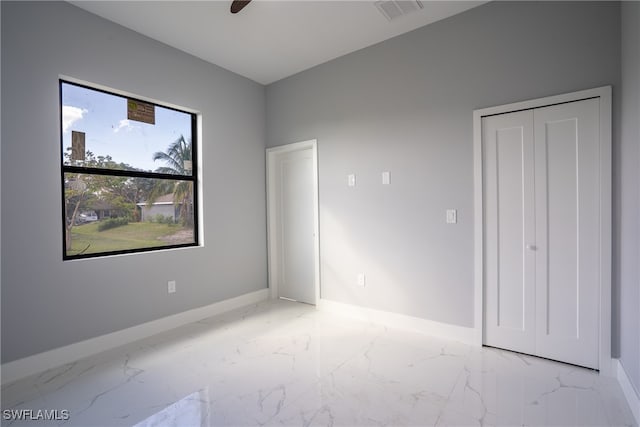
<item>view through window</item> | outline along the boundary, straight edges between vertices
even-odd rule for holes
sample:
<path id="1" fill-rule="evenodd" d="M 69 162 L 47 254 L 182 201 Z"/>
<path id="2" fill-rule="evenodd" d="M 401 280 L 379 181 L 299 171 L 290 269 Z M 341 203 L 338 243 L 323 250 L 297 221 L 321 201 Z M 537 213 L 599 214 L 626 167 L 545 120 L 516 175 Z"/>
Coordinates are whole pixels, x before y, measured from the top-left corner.
<path id="1" fill-rule="evenodd" d="M 197 196 L 196 115 L 191 113 L 60 80 L 63 214 L 64 233 L 63 246 L 64 259 L 70 259 L 197 245 Z"/>

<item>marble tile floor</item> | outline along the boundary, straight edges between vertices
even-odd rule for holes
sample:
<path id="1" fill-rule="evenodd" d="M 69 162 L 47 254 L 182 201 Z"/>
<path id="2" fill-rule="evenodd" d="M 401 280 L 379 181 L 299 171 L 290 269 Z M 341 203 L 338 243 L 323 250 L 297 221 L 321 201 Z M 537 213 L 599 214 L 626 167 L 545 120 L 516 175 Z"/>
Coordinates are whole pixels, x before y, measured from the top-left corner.
<path id="1" fill-rule="evenodd" d="M 476 347 L 327 314 L 307 305 L 284 301 L 258 304 L 184 326 L 2 387 L 3 426 L 199 426 L 459 426 L 498 425 L 521 426 L 633 426 L 633 417 L 615 380 L 586 369 L 497 349 Z M 32 418 L 45 416 L 37 410 L 57 410 L 58 420 L 8 420 L 6 410 L 32 410 Z"/>

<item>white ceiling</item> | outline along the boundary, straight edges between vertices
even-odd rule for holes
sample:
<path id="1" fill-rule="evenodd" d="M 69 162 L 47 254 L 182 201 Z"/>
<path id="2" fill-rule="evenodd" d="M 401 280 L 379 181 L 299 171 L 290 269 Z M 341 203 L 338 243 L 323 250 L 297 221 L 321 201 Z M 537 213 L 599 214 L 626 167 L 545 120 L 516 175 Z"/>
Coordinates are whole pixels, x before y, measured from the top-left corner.
<path id="1" fill-rule="evenodd" d="M 414 13 L 389 21 L 379 12 L 372 1 L 316 1 L 306 0 L 288 1 L 254 0 L 235 16 L 229 12 L 231 1 L 76 1 L 69 2 L 81 8 L 260 83 L 268 84 L 346 54 L 404 33 L 479 5 L 485 1 L 422 1 L 424 8 Z"/>

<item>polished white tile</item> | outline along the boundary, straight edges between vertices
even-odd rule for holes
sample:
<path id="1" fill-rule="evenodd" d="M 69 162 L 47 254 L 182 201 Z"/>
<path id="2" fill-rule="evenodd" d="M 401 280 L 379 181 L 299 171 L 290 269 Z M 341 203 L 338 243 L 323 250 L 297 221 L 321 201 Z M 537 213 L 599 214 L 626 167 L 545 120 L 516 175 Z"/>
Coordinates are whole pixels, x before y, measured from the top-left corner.
<path id="1" fill-rule="evenodd" d="M 303 304 L 279 301 L 258 304 L 204 320 L 7 385 L 2 388 L 2 410 L 68 410 L 69 420 L 3 420 L 2 426 L 124 426 L 147 427 L 165 426 L 320 425 L 417 425 L 442 426 L 495 425 L 612 426 L 633 425 L 633 418 L 616 381 L 589 370 L 497 349 L 475 347 L 330 315 Z"/>

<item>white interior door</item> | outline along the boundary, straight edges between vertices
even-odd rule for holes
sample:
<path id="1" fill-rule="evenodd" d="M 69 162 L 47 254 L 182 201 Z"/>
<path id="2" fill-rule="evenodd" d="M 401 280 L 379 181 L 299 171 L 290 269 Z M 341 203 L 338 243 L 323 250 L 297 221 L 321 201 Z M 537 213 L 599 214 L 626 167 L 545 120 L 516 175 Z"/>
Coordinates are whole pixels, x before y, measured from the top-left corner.
<path id="1" fill-rule="evenodd" d="M 485 344 L 537 355 L 598 369 L 599 307 L 600 208 L 599 99 L 590 99 L 552 106 L 486 117 L 482 120 L 485 224 L 484 270 L 485 274 Z"/>
<path id="2" fill-rule="evenodd" d="M 316 270 L 314 248 L 315 231 L 314 208 L 314 178 L 313 155 L 312 149 L 302 149 L 296 151 L 284 152 L 277 155 L 276 164 L 276 215 L 278 274 L 276 275 L 278 296 L 315 305 L 315 274 Z"/>
<path id="3" fill-rule="evenodd" d="M 535 253 L 526 249 L 526 245 L 534 241 L 535 229 L 534 206 L 534 169 L 533 112 L 529 110 L 483 118 L 485 219 L 485 302 L 485 344 L 531 354 L 535 354 L 535 315 L 533 303 L 535 299 Z"/>
<path id="4" fill-rule="evenodd" d="M 536 167 L 536 274 L 537 280 L 536 353 L 542 356 L 598 369 L 599 301 L 600 202 L 599 197 L 600 180 L 599 139 L 599 99 L 589 99 L 534 110 Z"/>

